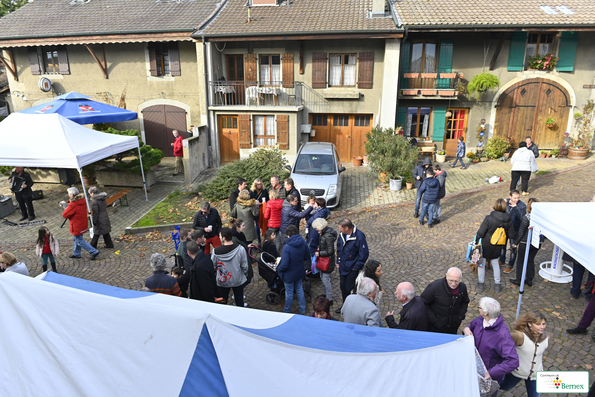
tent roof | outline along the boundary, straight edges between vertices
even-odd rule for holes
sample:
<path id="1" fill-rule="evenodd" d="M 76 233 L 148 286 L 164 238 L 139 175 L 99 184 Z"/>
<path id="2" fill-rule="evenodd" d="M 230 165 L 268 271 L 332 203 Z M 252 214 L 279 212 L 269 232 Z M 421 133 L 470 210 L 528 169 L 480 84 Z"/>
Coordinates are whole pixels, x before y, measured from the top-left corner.
<path id="1" fill-rule="evenodd" d="M 80 125 L 58 114 L 43 114 L 39 115 L 19 113 L 13 113 L 0 123 L 0 165 L 27 167 L 56 168 L 79 168 L 108 157 L 138 147 L 138 138 L 133 136 L 122 136 L 100 132 Z"/>
<path id="2" fill-rule="evenodd" d="M 530 226 L 534 228 L 534 235 L 542 234 L 585 267 L 595 274 L 595 251 L 593 243 L 595 239 L 595 202 L 575 202 L 571 203 L 561 202 L 557 203 L 543 202 L 537 202 L 532 205 Z"/>

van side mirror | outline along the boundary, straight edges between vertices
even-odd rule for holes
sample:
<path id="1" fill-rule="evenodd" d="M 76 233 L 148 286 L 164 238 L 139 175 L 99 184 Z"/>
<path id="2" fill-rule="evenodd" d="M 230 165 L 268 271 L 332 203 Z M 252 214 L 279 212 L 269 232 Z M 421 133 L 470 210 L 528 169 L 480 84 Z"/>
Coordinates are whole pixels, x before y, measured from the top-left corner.
<path id="1" fill-rule="evenodd" d="M 286 165 L 285 168 L 291 172 L 292 169 L 290 165 Z"/>
<path id="2" fill-rule="evenodd" d="M 343 172 L 347 169 L 346 168 L 342 166 L 339 170 L 339 173 Z"/>

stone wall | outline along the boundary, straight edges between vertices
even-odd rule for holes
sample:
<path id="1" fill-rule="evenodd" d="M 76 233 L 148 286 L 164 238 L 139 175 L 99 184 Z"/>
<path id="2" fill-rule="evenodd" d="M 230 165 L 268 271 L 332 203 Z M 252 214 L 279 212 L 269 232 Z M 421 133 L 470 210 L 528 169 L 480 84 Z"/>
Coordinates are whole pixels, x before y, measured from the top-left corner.
<path id="1" fill-rule="evenodd" d="M 183 143 L 184 157 L 184 183 L 187 185 L 191 184 L 199 175 L 201 172 L 209 167 L 208 141 L 209 139 L 206 127 L 205 125 L 198 127 L 199 133 L 198 135 L 190 138 L 184 139 Z"/>

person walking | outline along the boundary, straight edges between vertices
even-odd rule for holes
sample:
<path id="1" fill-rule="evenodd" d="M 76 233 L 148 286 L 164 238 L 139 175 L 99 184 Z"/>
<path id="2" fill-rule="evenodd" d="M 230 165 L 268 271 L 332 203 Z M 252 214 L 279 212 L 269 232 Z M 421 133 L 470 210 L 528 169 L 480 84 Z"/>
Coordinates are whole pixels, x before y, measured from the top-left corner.
<path id="1" fill-rule="evenodd" d="M 57 272 L 56 264 L 54 256 L 59 254 L 59 244 L 57 239 L 52 235 L 47 227 L 43 226 L 39 228 L 38 237 L 35 249 L 36 255 L 42 258 L 42 266 L 43 272 L 47 272 L 47 264 L 49 260 L 53 272 Z"/>
<path id="2" fill-rule="evenodd" d="M 93 248 L 97 248 L 99 237 L 102 236 L 105 244 L 105 248 L 114 248 L 113 242 L 110 235 L 111 229 L 111 225 L 107 211 L 107 206 L 106 202 L 107 198 L 107 193 L 103 192 L 100 193 L 97 187 L 94 186 L 90 187 L 88 192 L 91 197 L 91 203 L 90 203 L 94 228 L 93 229 L 94 234 L 90 244 Z"/>
<path id="3" fill-rule="evenodd" d="M 426 171 L 426 178 L 417 192 L 422 196 L 422 209 L 419 223 L 423 226 L 424 224 L 425 215 L 429 214 L 428 228 L 433 228 L 434 205 L 438 200 L 440 188 L 440 182 L 434 178 L 434 171 L 429 167 Z"/>
<path id="4" fill-rule="evenodd" d="M 419 216 L 420 205 L 422 196 L 422 192 L 420 192 L 420 188 L 423 182 L 426 178 L 426 172 L 429 167 L 431 170 L 432 163 L 431 159 L 427 156 L 423 161 L 421 165 L 416 166 L 413 172 L 413 177 L 415 180 L 415 187 L 417 190 L 414 218 L 418 218 Z"/>
<path id="5" fill-rule="evenodd" d="M 339 224 L 339 235 L 337 241 L 337 263 L 336 265 L 339 270 L 340 276 L 340 286 L 343 302 L 343 304 L 355 286 L 355 283 L 360 270 L 364 267 L 369 255 L 369 250 L 365 234 L 360 230 L 348 219 L 343 219 Z M 341 313 L 341 306 L 335 310 L 335 313 Z"/>
<path id="6" fill-rule="evenodd" d="M 464 170 L 466 169 L 463 159 L 466 153 L 466 150 L 464 140 L 464 136 L 460 136 L 458 139 L 459 141 L 457 147 L 455 160 L 451 166 L 449 167 L 454 168 L 458 161 L 461 163 L 461 169 Z"/>
<path id="7" fill-rule="evenodd" d="M 73 253 L 68 257 L 74 259 L 81 259 L 81 248 L 87 250 L 91 255 L 91 260 L 96 260 L 100 252 L 85 241 L 83 236 L 88 230 L 88 223 L 86 202 L 82 193 L 81 195 L 76 187 L 69 187 L 67 191 L 70 199 L 67 204 L 64 200 L 61 204 L 64 209 L 62 216 L 69 220 L 69 228 L 74 240 L 74 248 Z"/>
<path id="8" fill-rule="evenodd" d="M 312 224 L 312 226 L 316 232 L 320 235 L 318 251 L 314 254 L 319 258 L 329 258 L 329 266 L 327 271 L 321 271 L 321 279 L 323 286 L 323 295 L 330 301 L 330 305 L 333 305 L 333 294 L 331 280 L 331 275 L 334 270 L 336 265 L 335 260 L 335 242 L 337 239 L 337 232 L 328 226 L 328 222 L 323 218 L 317 218 Z"/>
<path id="9" fill-rule="evenodd" d="M 173 152 L 175 159 L 175 173 L 171 176 L 175 176 L 184 172 L 183 157 L 183 137 L 179 134 L 177 130 L 173 130 L 172 133 L 174 137 L 174 142 L 170 144 L 173 148 Z"/>
<path id="10" fill-rule="evenodd" d="M 8 181 L 11 186 L 11 191 L 14 193 L 20 209 L 22 216 L 19 222 L 28 219 L 30 222 L 36 218 L 32 198 L 33 193 L 31 188 L 34 183 L 29 173 L 25 171 L 23 167 L 15 167 L 8 180 Z"/>
<path id="11" fill-rule="evenodd" d="M 515 190 L 520 177 L 522 188 L 522 195 L 529 195 L 528 188 L 528 183 L 532 172 L 537 172 L 538 169 L 533 152 L 527 148 L 527 142 L 519 142 L 519 149 L 511 156 L 510 162 L 512 166 L 511 171 L 511 178 L 510 191 Z"/>
<path id="12" fill-rule="evenodd" d="M 244 233 L 248 242 L 251 243 L 259 241 L 255 225 L 255 218 L 259 213 L 259 204 L 255 200 L 250 198 L 250 194 L 248 190 L 242 190 L 239 194 L 236 204 L 232 210 L 230 215 L 231 217 L 243 220 L 246 227 Z"/>
<path id="13" fill-rule="evenodd" d="M 534 260 L 539 248 L 534 247 L 528 239 L 528 231 L 530 224 L 531 212 L 532 204 L 539 201 L 534 198 L 530 198 L 526 207 L 527 212 L 523 217 L 520 224 L 519 229 L 512 244 L 513 250 L 517 252 L 517 259 L 516 278 L 511 278 L 510 283 L 520 286 L 522 275 L 525 256 L 527 244 L 530 244 L 525 282 L 530 288 L 533 284 L 535 272 Z"/>
<path id="14" fill-rule="evenodd" d="M 285 245 L 277 271 L 278 275 L 284 283 L 285 287 L 285 305 L 283 311 L 286 313 L 291 313 L 291 309 L 293 302 L 293 295 L 295 290 L 297 296 L 299 309 L 300 314 L 305 314 L 306 304 L 302 281 L 306 275 L 304 265 L 304 263 L 310 259 L 308 247 L 305 241 L 299 234 L 298 228 L 294 225 L 289 225 L 286 230 L 287 238 Z"/>
<path id="15" fill-rule="evenodd" d="M 493 269 L 494 275 L 495 292 L 499 293 L 502 291 L 500 275 L 500 269 L 498 260 L 501 253 L 502 245 L 495 245 L 491 243 L 492 236 L 496 231 L 496 229 L 503 228 L 506 234 L 505 238 L 512 239 L 516 236 L 513 225 L 510 219 L 510 215 L 506 212 L 507 204 L 505 200 L 501 198 L 496 200 L 491 213 L 485 217 L 476 235 L 478 239 L 482 239 L 482 243 L 483 261 L 482 265 L 478 267 L 478 281 L 475 286 L 479 292 L 485 291 L 485 274 L 488 260 Z M 504 239 L 504 244 L 507 242 Z"/>

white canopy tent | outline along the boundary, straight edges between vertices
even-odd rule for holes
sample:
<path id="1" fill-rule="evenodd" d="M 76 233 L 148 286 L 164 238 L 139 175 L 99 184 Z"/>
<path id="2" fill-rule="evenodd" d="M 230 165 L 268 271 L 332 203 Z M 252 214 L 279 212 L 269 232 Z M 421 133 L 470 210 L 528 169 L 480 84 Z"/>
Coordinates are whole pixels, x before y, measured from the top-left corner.
<path id="1" fill-rule="evenodd" d="M 100 132 L 80 125 L 58 114 L 33 114 L 13 113 L 0 123 L 0 165 L 25 167 L 56 168 L 72 168 L 77 169 L 82 180 L 82 167 L 116 154 L 133 149 L 138 149 L 140 159 L 140 147 L 137 136 L 122 136 Z M 141 168 L 146 199 L 148 201 L 144 171 L 141 157 Z M 83 183 L 83 192 L 87 200 L 85 187 Z"/>

